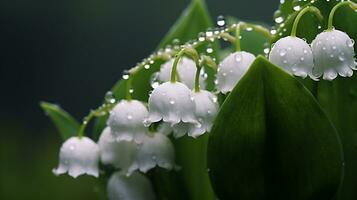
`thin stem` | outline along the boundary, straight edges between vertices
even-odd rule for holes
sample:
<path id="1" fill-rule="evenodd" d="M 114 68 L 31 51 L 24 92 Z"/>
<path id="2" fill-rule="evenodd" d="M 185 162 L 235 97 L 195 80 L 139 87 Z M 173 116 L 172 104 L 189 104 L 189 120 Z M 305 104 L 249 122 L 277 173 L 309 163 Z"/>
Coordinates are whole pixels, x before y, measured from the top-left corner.
<path id="1" fill-rule="evenodd" d="M 292 37 L 296 37 L 296 35 L 298 24 L 301 18 L 304 14 L 308 12 L 312 12 L 314 14 L 318 17 L 321 22 L 323 17 L 322 15 L 323 14 L 321 14 L 319 9 L 313 6 L 308 6 L 306 7 L 300 11 L 298 15 L 296 17 L 294 21 L 293 26 L 291 32 L 291 34 L 290 34 Z"/>
<path id="2" fill-rule="evenodd" d="M 94 111 L 91 111 L 89 115 L 85 117 L 80 128 L 78 133 L 78 137 L 81 138 L 85 135 L 84 134 L 85 129 L 89 123 L 95 115 L 94 116 Z"/>
<path id="3" fill-rule="evenodd" d="M 260 25 L 257 25 L 249 23 L 244 22 L 243 24 L 242 22 L 243 27 L 246 28 L 251 28 L 255 31 L 261 34 L 270 41 L 271 41 L 273 37 L 272 36 L 272 35 L 269 30 Z"/>
<path id="4" fill-rule="evenodd" d="M 177 65 L 180 59 L 185 52 L 185 48 L 181 49 L 175 56 L 175 59 L 173 65 L 171 73 L 171 77 L 170 81 L 171 83 L 175 83 L 176 81 L 177 76 L 176 78 Z"/>
<path id="5" fill-rule="evenodd" d="M 357 10 L 357 4 L 351 1 L 343 1 L 345 2 L 341 2 L 335 5 L 332 9 L 329 15 L 328 24 L 328 28 L 326 29 L 330 31 L 333 30 L 333 20 L 336 10 L 342 6 L 346 5 L 350 5 L 350 6 L 353 10 Z"/>
<path id="6" fill-rule="evenodd" d="M 131 91 L 132 87 L 132 75 L 129 75 L 129 77 L 126 82 L 126 99 L 129 101 L 133 100 L 132 99 Z"/>
<path id="7" fill-rule="evenodd" d="M 241 25 L 243 24 L 239 23 L 238 23 L 236 27 L 235 34 L 236 39 L 235 42 L 236 51 L 239 52 L 237 51 L 241 51 L 240 39 Z"/>

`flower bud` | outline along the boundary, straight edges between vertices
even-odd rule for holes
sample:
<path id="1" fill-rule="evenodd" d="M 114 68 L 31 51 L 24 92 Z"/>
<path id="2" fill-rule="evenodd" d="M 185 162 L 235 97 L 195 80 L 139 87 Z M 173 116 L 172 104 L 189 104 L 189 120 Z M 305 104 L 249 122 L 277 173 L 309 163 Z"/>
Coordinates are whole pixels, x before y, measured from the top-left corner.
<path id="1" fill-rule="evenodd" d="M 108 182 L 107 188 L 108 196 L 109 200 L 155 200 L 155 195 L 153 190 L 152 185 L 149 179 L 143 175 L 135 171 L 131 176 L 126 176 L 119 172 L 115 172 L 110 178 Z"/>

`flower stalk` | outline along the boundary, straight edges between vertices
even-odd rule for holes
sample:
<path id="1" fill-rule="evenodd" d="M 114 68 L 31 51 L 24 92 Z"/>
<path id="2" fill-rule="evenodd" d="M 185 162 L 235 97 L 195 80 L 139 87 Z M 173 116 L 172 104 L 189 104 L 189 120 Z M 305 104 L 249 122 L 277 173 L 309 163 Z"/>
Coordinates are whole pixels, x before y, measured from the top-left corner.
<path id="1" fill-rule="evenodd" d="M 298 24 L 301 18 L 304 14 L 308 12 L 311 12 L 319 19 L 320 23 L 323 19 L 323 17 L 319 9 L 313 6 L 307 6 L 299 12 L 299 13 L 296 17 L 294 21 L 290 36 L 295 37 L 296 37 L 296 35 Z"/>

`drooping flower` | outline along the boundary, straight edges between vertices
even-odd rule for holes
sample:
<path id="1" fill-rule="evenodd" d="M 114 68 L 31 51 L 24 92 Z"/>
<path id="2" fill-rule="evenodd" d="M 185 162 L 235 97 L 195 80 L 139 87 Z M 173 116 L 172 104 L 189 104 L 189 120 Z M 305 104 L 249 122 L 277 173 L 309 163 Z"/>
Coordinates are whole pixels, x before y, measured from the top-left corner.
<path id="1" fill-rule="evenodd" d="M 138 146 L 139 145 L 132 141 L 117 141 L 112 133 L 110 128 L 106 127 L 103 131 L 99 139 L 98 144 L 99 145 L 101 162 L 104 164 L 109 164 L 121 169 L 124 172 L 128 172 L 129 167 L 133 164 L 137 151 Z"/>
<path id="2" fill-rule="evenodd" d="M 300 77 L 305 78 L 309 75 L 311 78 L 316 79 L 312 74 L 312 70 L 314 65 L 312 52 L 310 46 L 303 40 L 297 37 L 293 36 L 288 36 L 278 40 L 274 45 L 269 55 L 269 60 L 289 73 Z"/>
<path id="3" fill-rule="evenodd" d="M 57 175 L 63 174 L 67 172 L 71 176 L 75 178 L 82 174 L 86 174 L 98 177 L 99 173 L 98 167 L 99 159 L 99 148 L 97 144 L 87 137 L 72 137 L 64 142 L 60 150 L 59 157 L 59 165 L 57 169 L 53 169 L 53 173 Z"/>
<path id="4" fill-rule="evenodd" d="M 194 87 L 195 76 L 196 68 L 195 62 L 193 60 L 186 57 L 182 57 L 179 62 L 177 66 L 177 74 L 180 82 L 186 85 L 188 88 L 193 89 Z M 174 61 L 174 59 L 171 59 L 163 64 L 160 69 L 158 80 L 162 82 L 166 82 L 170 81 L 170 77 Z M 201 75 L 200 80 L 200 86 L 201 88 L 205 88 L 205 79 L 203 75 Z"/>
<path id="5" fill-rule="evenodd" d="M 193 137 L 195 138 L 205 133 L 210 131 L 218 111 L 219 105 L 217 101 L 217 97 L 213 94 L 210 92 L 205 90 L 201 90 L 198 92 L 194 92 L 193 95 L 195 101 L 196 107 L 195 114 L 201 126 L 191 126 L 191 128 L 188 135 Z"/>
<path id="6" fill-rule="evenodd" d="M 243 51 L 239 51 L 234 53 L 233 53 L 228 56 L 220 63 L 218 67 L 217 74 L 216 86 L 218 90 L 224 94 L 228 92 L 233 91 L 232 90 L 238 82 L 248 70 L 250 66 L 255 59 L 255 57 L 253 54 Z"/>
<path id="7" fill-rule="evenodd" d="M 140 146 L 134 162 L 129 170 L 129 174 L 135 170 L 139 170 L 145 173 L 156 166 L 170 170 L 175 167 L 175 156 L 174 149 L 173 145 L 167 136 L 160 133 L 151 133 L 146 136 L 146 138 Z"/>
<path id="8" fill-rule="evenodd" d="M 354 41 L 345 33 L 341 31 L 337 30 L 328 30 L 318 34 L 312 43 L 312 50 L 314 58 L 315 66 L 313 70 L 313 74 L 319 77 L 323 74 L 323 79 L 328 80 L 332 80 L 336 78 L 338 74 L 343 77 L 349 77 L 353 75 L 353 71 L 351 70 L 356 70 L 356 63 L 354 59 Z"/>
<path id="9" fill-rule="evenodd" d="M 129 176 L 127 176 L 119 172 L 115 172 L 109 179 L 107 188 L 108 196 L 109 200 L 155 200 L 155 195 L 150 180 L 146 177 L 138 172 L 135 172 Z"/>
<path id="10" fill-rule="evenodd" d="M 149 126 L 151 123 L 160 121 L 161 120 L 168 123 L 172 126 L 179 125 L 186 125 L 192 124 L 199 125 L 199 123 L 194 115 L 195 105 L 191 90 L 185 85 L 179 82 L 171 83 L 173 82 L 166 82 L 155 88 L 149 98 L 148 104 L 149 106 L 149 116 L 144 122 L 146 126 Z M 187 133 L 188 129 L 183 132 Z"/>
<path id="11" fill-rule="evenodd" d="M 111 129 L 112 133 L 118 141 L 131 141 L 133 140 L 139 144 L 147 131 L 147 128 L 143 125 L 143 121 L 148 115 L 148 111 L 144 104 L 139 101 L 135 100 L 127 101 L 129 100 L 122 100 L 115 106 L 111 113 L 107 123 Z"/>

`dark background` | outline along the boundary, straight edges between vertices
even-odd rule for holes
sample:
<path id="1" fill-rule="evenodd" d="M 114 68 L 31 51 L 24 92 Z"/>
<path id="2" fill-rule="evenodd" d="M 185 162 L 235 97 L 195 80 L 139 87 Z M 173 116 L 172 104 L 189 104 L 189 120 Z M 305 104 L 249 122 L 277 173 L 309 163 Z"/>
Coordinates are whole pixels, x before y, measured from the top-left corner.
<path id="1" fill-rule="evenodd" d="M 143 0 L 139 1 L 117 0 L 0 0 L 0 7 L 0 153 L 0 199 L 94 199 L 93 190 L 94 178 L 84 177 L 74 180 L 66 176 L 55 177 L 50 170 L 57 165 L 58 150 L 61 144 L 61 140 L 54 127 L 38 106 L 40 100 L 58 103 L 79 120 L 91 109 L 99 105 L 105 94 L 121 76 L 123 70 L 131 67 L 150 54 L 189 2 L 189 0 Z M 207 0 L 211 15 L 215 19 L 218 15 L 233 16 L 246 20 L 259 21 L 272 24 L 273 13 L 278 6 L 279 0 L 252 0 L 248 1 L 228 0 Z"/>

